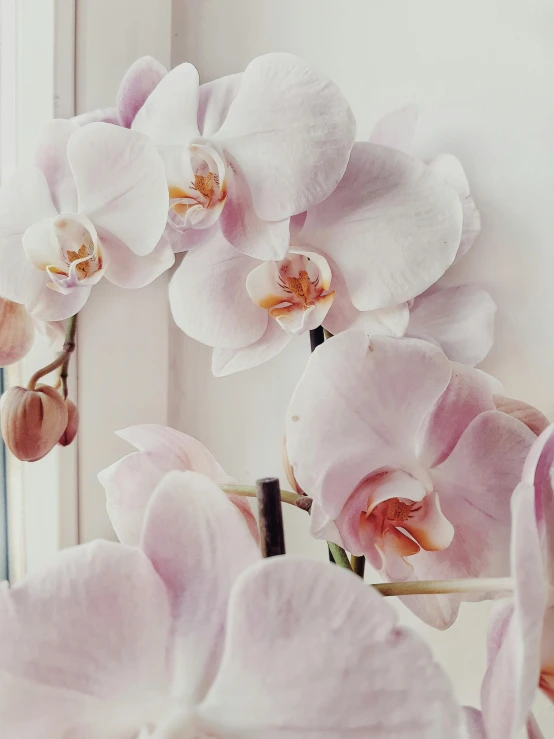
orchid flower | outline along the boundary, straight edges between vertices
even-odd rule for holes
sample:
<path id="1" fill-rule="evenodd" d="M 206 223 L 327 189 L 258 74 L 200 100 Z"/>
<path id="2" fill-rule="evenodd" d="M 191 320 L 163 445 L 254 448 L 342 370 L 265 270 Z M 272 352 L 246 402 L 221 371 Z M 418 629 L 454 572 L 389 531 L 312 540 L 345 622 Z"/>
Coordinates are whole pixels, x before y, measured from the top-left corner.
<path id="1" fill-rule="evenodd" d="M 168 220 L 176 252 L 207 240 L 216 221 L 228 241 L 242 252 L 261 259 L 282 259 L 288 250 L 289 218 L 326 198 L 335 188 L 345 171 L 355 135 L 355 122 L 349 106 L 337 87 L 297 57 L 289 54 L 274 53 L 254 59 L 242 74 L 229 76 L 200 87 L 197 69 L 187 63 L 177 66 L 158 83 L 134 118 L 132 128 L 150 136 L 157 144 L 165 165 L 170 201 Z"/>
<path id="2" fill-rule="evenodd" d="M 205 475 L 219 485 L 233 485 L 237 482 L 225 472 L 206 447 L 193 437 L 171 428 L 153 424 L 142 424 L 115 432 L 118 436 L 135 447 L 138 451 L 131 453 L 100 472 L 98 477 L 106 492 L 107 508 L 112 524 L 121 542 L 130 545 L 138 545 L 148 504 L 154 490 L 165 474 L 171 471 L 193 471 Z M 230 499 L 242 513 L 253 536 L 257 539 L 257 524 L 245 497 L 230 495 Z"/>
<path id="3" fill-rule="evenodd" d="M 92 123 L 83 127 L 69 121 L 55 120 L 46 127 L 38 146 L 34 166 L 20 170 L 0 189 L 0 296 L 25 305 L 33 317 L 49 321 L 62 320 L 77 313 L 84 305 L 93 286 L 105 275 L 111 282 L 124 287 L 140 287 L 146 285 L 171 266 L 174 258 L 170 245 L 160 240 L 164 230 L 168 202 L 163 164 L 153 144 L 145 136 L 105 123 Z"/>
<path id="4" fill-rule="evenodd" d="M 303 217 L 292 219 L 289 251 L 282 259 L 261 262 L 235 250 L 220 231 L 212 233 L 209 244 L 191 249 L 170 284 L 170 300 L 174 319 L 186 334 L 214 348 L 213 374 L 222 375 L 258 365 L 279 353 L 294 336 L 322 325 L 334 334 L 355 326 L 362 326 L 368 334 L 404 335 L 410 314 L 406 302 L 426 289 L 449 267 L 460 241 L 461 207 L 455 192 L 421 162 L 387 148 L 367 143 L 356 143 L 345 174 L 335 191 L 322 203 L 309 209 Z"/>
<path id="5" fill-rule="evenodd" d="M 0 588 L 0 724 L 9 739 L 50 739 L 73 736 L 83 739 L 195 739 L 250 737 L 254 739 L 300 739 L 304 737 L 419 739 L 463 739 L 462 712 L 455 702 L 449 682 L 420 638 L 399 626 L 393 608 L 356 576 L 327 563 L 282 556 L 262 561 L 241 515 L 214 482 L 197 473 L 170 472 L 156 487 L 146 511 L 140 547 L 99 541 L 63 551 L 52 565 L 10 589 Z"/>
<path id="6" fill-rule="evenodd" d="M 427 340 L 441 347 L 450 359 L 474 366 L 481 363 L 493 345 L 496 305 L 488 292 L 477 285 L 466 285 L 452 286 L 441 280 L 409 303 L 410 312 L 406 335 Z M 454 262 L 458 262 L 473 245 L 481 230 L 480 216 L 470 192 L 468 179 L 459 160 L 450 154 L 440 154 L 427 162 L 428 166 L 458 193 L 463 213 L 462 234 Z M 378 122 L 371 133 L 370 141 L 412 154 L 414 136 L 418 115 L 417 106 L 410 105 L 387 115 Z"/>
<path id="7" fill-rule="evenodd" d="M 385 577 L 394 581 L 504 576 L 509 571 L 510 498 L 535 435 L 525 424 L 508 414 L 496 410 L 486 375 L 460 364 L 451 363 L 437 347 L 418 339 L 368 338 L 362 330 L 350 330 L 331 339 L 314 351 L 287 410 L 286 439 L 287 453 L 300 489 L 314 499 L 311 521 L 313 535 L 340 544 L 355 555 L 363 555 Z M 405 596 L 404 603 L 427 623 L 446 629 L 455 620 L 462 596 Z"/>
<path id="8" fill-rule="evenodd" d="M 515 582 L 514 598 L 498 604 L 490 623 L 488 651 L 488 668 L 482 689 L 483 721 L 490 739 L 501 736 L 506 739 L 516 739 L 523 727 L 535 725 L 530 713 L 534 697 L 538 687 L 554 702 L 554 494 L 552 482 L 552 472 L 554 464 L 554 425 L 550 425 L 533 444 L 524 466 L 521 481 L 514 491 L 512 502 L 512 572 Z M 542 736 L 536 727 L 532 736 Z"/>
<path id="9" fill-rule="evenodd" d="M 116 98 L 116 106 L 98 109 L 75 116 L 72 120 L 81 126 L 93 122 L 106 122 L 130 128 L 138 112 L 148 97 L 158 84 L 167 74 L 167 69 L 153 57 L 145 56 L 134 62 L 124 76 L 119 87 Z"/>

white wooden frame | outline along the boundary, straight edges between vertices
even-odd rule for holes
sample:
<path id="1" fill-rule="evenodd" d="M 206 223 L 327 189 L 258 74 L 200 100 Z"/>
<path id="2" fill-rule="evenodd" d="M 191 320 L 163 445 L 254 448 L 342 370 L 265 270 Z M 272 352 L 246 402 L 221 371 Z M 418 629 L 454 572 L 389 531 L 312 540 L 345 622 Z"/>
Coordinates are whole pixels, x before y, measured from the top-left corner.
<path id="1" fill-rule="evenodd" d="M 77 348 L 70 375 L 70 393 L 79 403 L 81 422 L 77 442 L 65 449 L 58 447 L 42 461 L 24 465 L 9 457 L 9 497 L 10 578 L 14 580 L 42 565 L 61 548 L 99 537 L 114 536 L 105 511 L 105 495 L 96 478 L 98 472 L 129 450 L 112 432 L 124 426 L 141 422 L 167 423 L 168 339 L 167 275 L 139 291 L 117 289 L 105 281 L 94 288 L 92 298 L 79 317 Z M 40 129 L 52 117 L 69 117 L 80 112 L 113 104 L 121 76 L 135 59 L 148 53 L 169 66 L 171 39 L 171 0 L 0 0 L 9 9 L 13 25 L 13 52 L 16 56 L 17 75 L 10 121 L 17 143 L 11 169 L 30 161 Z M 9 384 L 25 383 L 34 370 L 50 361 L 51 353 L 38 345 L 8 376 Z"/>

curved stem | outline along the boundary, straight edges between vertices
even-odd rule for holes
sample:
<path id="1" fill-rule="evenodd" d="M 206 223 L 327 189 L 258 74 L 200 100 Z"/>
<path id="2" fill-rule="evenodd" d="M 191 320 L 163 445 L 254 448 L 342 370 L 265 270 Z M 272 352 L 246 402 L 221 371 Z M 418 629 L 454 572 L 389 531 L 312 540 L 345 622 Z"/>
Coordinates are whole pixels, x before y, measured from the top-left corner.
<path id="1" fill-rule="evenodd" d="M 444 580 L 431 580 L 425 581 L 371 584 L 384 596 L 424 595 L 462 593 L 511 592 L 514 588 L 514 582 L 512 578 L 475 578 Z"/>
<path id="2" fill-rule="evenodd" d="M 239 496 L 257 498 L 257 488 L 253 486 L 231 485 L 220 485 L 220 487 L 226 494 Z M 280 493 L 281 495 L 281 501 L 292 505 L 296 505 L 296 501 L 305 497 L 288 490 L 281 489 Z"/>
<path id="3" fill-rule="evenodd" d="M 77 314 L 69 319 L 63 351 L 60 354 L 53 362 L 35 372 L 31 378 L 27 386 L 28 390 L 35 390 L 39 380 L 58 368 L 63 367 L 60 376 L 65 398 L 67 397 L 67 370 L 71 356 L 75 348 L 75 337 L 77 325 Z"/>

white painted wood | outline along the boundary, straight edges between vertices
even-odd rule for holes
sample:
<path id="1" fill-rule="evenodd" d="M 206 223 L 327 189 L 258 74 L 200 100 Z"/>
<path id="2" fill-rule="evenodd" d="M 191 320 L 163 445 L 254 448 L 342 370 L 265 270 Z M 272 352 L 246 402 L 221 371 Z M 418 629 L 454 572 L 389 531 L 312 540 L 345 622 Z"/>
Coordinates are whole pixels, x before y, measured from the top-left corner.
<path id="1" fill-rule="evenodd" d="M 98 472 L 130 450 L 129 446 L 114 436 L 114 431 L 128 425 L 144 422 L 167 423 L 168 347 L 168 323 L 167 276 L 162 276 L 153 284 L 140 290 L 126 290 L 113 286 L 105 280 L 94 288 L 91 298 L 79 318 L 79 395 L 81 419 L 79 438 L 79 523 L 80 541 L 114 536 L 105 508 L 105 494 L 97 479 Z M 140 56 L 150 54 L 166 65 L 170 60 L 171 22 L 171 1 L 165 0 L 77 0 L 77 77 L 76 96 L 78 113 L 114 104 L 118 86 L 125 71 Z"/>

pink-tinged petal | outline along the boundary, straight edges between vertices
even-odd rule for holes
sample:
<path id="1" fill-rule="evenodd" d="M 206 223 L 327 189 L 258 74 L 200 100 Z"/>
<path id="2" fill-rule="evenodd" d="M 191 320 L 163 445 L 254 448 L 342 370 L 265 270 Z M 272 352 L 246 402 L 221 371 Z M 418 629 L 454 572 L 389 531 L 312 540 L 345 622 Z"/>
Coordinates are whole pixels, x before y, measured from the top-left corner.
<path id="1" fill-rule="evenodd" d="M 462 210 L 457 194 L 425 164 L 393 149 L 368 143 L 356 143 L 347 170 L 338 187 L 325 202 L 309 210 L 301 238 L 331 256 L 342 272 L 352 301 L 358 310 L 371 310 L 401 303 L 420 294 L 438 279 L 452 263 L 460 241 L 462 218 Z"/>
<path id="2" fill-rule="evenodd" d="M 481 711 L 472 707 L 464 706 L 463 708 L 466 724 L 468 739 L 488 739 L 485 727 L 483 721 L 483 717 Z"/>
<path id="3" fill-rule="evenodd" d="M 283 53 L 272 53 L 253 60 L 242 75 L 241 84 L 217 138 L 225 150 L 239 163 L 251 190 L 254 209 L 259 217 L 268 221 L 278 221 L 303 211 L 327 197 L 334 189 L 344 173 L 355 135 L 355 122 L 348 103 L 334 83 L 317 73 L 299 57 Z"/>
<path id="4" fill-rule="evenodd" d="M 155 464 L 151 455 L 136 452 L 128 455 L 99 473 L 98 478 L 106 493 L 106 507 L 113 527 L 120 541 L 124 544 L 136 546 L 140 543 L 146 507 L 156 487 L 163 478 L 167 471 L 160 465 Z"/>
<path id="5" fill-rule="evenodd" d="M 425 440 L 422 450 L 422 458 L 430 468 L 436 466 L 445 460 L 451 453 L 470 422 L 481 413 L 485 411 L 495 410 L 495 405 L 489 385 L 485 377 L 480 373 L 461 364 L 452 363 L 452 373 L 450 383 L 431 412 L 425 423 Z"/>
<path id="6" fill-rule="evenodd" d="M 382 569 L 386 578 L 395 581 L 403 581 L 407 580 L 413 571 L 413 566 L 408 558 L 414 557 L 420 550 L 419 544 L 396 528 L 390 528 L 384 534 L 382 542 L 376 547 L 382 558 Z"/>
<path id="7" fill-rule="evenodd" d="M 175 254 L 184 252 L 208 242 L 221 230 L 218 221 L 208 228 L 196 229 L 191 228 L 184 231 L 175 228 L 169 220 L 164 232 L 164 236 L 170 244 Z"/>
<path id="8" fill-rule="evenodd" d="M 80 114 L 70 119 L 73 122 L 80 126 L 83 126 L 95 122 L 103 122 L 118 125 L 120 124 L 118 113 L 116 107 L 107 107 Z"/>
<path id="9" fill-rule="evenodd" d="M 25 357 L 33 345 L 35 337 L 35 327 L 32 319 L 23 305 L 0 298 L 0 368 L 5 367 L 18 362 Z"/>
<path id="10" fill-rule="evenodd" d="M 251 567 L 238 580 L 230 598 L 227 639 L 220 670 L 199 711 L 209 730 L 216 735 L 224 733 L 258 739 L 303 739 L 307 737 L 390 737 L 396 739 L 457 739 L 462 737 L 462 714 L 454 699 L 449 681 L 433 659 L 428 648 L 417 636 L 398 626 L 395 612 L 380 596 L 349 573 L 326 563 L 278 556 Z"/>
<path id="11" fill-rule="evenodd" d="M 78 128 L 78 124 L 67 120 L 57 119 L 50 122 L 43 130 L 38 142 L 34 160 L 35 166 L 42 171 L 47 180 L 54 205 L 59 212 L 75 213 L 77 209 L 77 192 L 67 155 L 67 150 L 69 138 Z"/>
<path id="12" fill-rule="evenodd" d="M 310 513 L 310 532 L 314 538 L 320 539 L 333 542 L 345 549 L 345 544 L 336 524 L 325 512 L 323 508 L 315 501 L 313 501 Z"/>
<path id="13" fill-rule="evenodd" d="M 192 472 L 169 472 L 156 489 L 147 510 L 141 546 L 151 560 L 169 593 L 174 624 L 173 669 L 176 688 L 180 699 L 186 706 L 187 699 L 197 701 L 202 698 L 217 669 L 223 644 L 228 598 L 235 581 L 242 571 L 260 557 L 256 542 L 250 533 L 242 515 L 215 483 L 202 475 Z"/>
<path id="14" fill-rule="evenodd" d="M 194 471 L 209 477 L 219 484 L 233 484 L 234 480 L 228 476 L 207 448 L 199 441 L 193 437 L 178 430 L 169 427 L 152 424 L 140 424 L 115 432 L 118 436 L 134 446 L 140 451 L 151 453 L 156 465 L 165 471 L 179 470 L 184 471 Z"/>
<path id="15" fill-rule="evenodd" d="M 53 736 L 118 737 L 134 735 L 146 723 L 159 719 L 169 687 L 168 650 L 170 642 L 170 609 L 166 589 L 149 561 L 140 550 L 100 541 L 63 551 L 52 565 L 11 588 L 0 590 L 0 627 L 3 637 L 0 647 L 0 716 L 3 732 L 13 725 L 10 737 L 49 739 Z M 104 724 L 104 734 L 99 733 L 100 723 Z M 26 698 L 25 715 L 20 712 Z"/>
<path id="16" fill-rule="evenodd" d="M 410 314 L 407 303 L 371 311 L 360 311 L 352 304 L 345 281 L 340 270 L 336 264 L 329 256 L 325 255 L 326 261 L 332 274 L 332 280 L 331 284 L 335 292 L 335 297 L 332 305 L 323 323 L 324 327 L 334 335 L 346 330 L 356 328 L 363 329 L 368 336 L 377 335 L 386 335 L 396 337 L 403 336 L 407 328 Z"/>
<path id="17" fill-rule="evenodd" d="M 500 395 L 492 395 L 496 409 L 514 417 L 521 421 L 534 433 L 538 436 L 547 428 L 550 423 L 546 416 L 537 409 L 527 403 Z"/>
<path id="18" fill-rule="evenodd" d="M 448 154 L 441 154 L 427 163 L 433 170 L 439 176 L 457 192 L 462 206 L 463 220 L 460 244 L 454 262 L 456 263 L 471 247 L 481 231 L 481 221 L 479 212 L 470 193 L 469 184 L 461 163 L 456 157 Z"/>
<path id="19" fill-rule="evenodd" d="M 80 311 L 88 300 L 92 287 L 87 285 L 78 287 L 68 294 L 63 294 L 47 286 L 50 280 L 47 274 L 34 269 L 34 273 L 38 276 L 33 282 L 25 303 L 27 309 L 34 318 L 45 321 L 58 321 L 67 319 Z"/>
<path id="20" fill-rule="evenodd" d="M 544 735 L 541 730 L 533 714 L 530 714 L 528 718 L 526 726 L 527 734 L 527 739 L 545 739 Z"/>
<path id="21" fill-rule="evenodd" d="M 253 198 L 248 183 L 245 178 L 237 163 L 234 162 L 228 166 L 226 175 L 227 189 L 227 195 L 220 219 L 220 225 L 222 232 L 228 241 L 237 249 L 245 254 L 258 259 L 271 260 L 279 260 L 284 258 L 288 249 L 290 236 L 288 219 L 271 222 L 262 220 L 257 216 L 253 206 Z"/>
<path id="22" fill-rule="evenodd" d="M 120 127 L 102 123 L 92 123 L 79 129 L 72 135 L 68 145 L 68 158 L 77 186 L 80 211 L 86 214 L 96 227 L 109 231 L 137 255 L 145 255 L 153 251 L 165 229 L 169 201 L 164 166 L 154 144 L 144 136 Z"/>
<path id="23" fill-rule="evenodd" d="M 120 124 L 126 128 L 130 128 L 138 112 L 142 107 L 149 96 L 167 74 L 167 69 L 153 57 L 145 56 L 134 62 L 125 75 L 120 85 L 117 95 L 117 111 Z"/>
<path id="24" fill-rule="evenodd" d="M 199 93 L 199 82 L 198 73 L 193 65 L 186 63 L 174 68 L 159 82 L 136 115 L 132 125 L 133 129 L 146 135 L 160 146 L 169 146 L 188 145 L 190 139 L 199 136 L 197 117 Z"/>
<path id="25" fill-rule="evenodd" d="M 457 286 L 431 290 L 415 298 L 410 309 L 410 318 L 407 334 L 433 342 L 440 346 L 451 360 L 474 366 L 482 361 L 491 349 L 494 339 L 494 325 L 496 310 L 496 304 L 488 292 L 474 285 Z"/>
<path id="26" fill-rule="evenodd" d="M 270 319 L 265 332 L 260 339 L 249 345 L 238 349 L 231 349 L 215 348 L 212 357 L 212 371 L 215 377 L 225 376 L 258 366 L 272 359 L 286 347 L 293 337 L 282 330 L 277 321 Z"/>
<path id="27" fill-rule="evenodd" d="M 201 136 L 209 138 L 218 132 L 226 118 L 230 107 L 237 95 L 240 86 L 242 75 L 238 73 L 220 78 L 200 86 L 199 91 L 198 118 L 198 126 Z"/>
<path id="28" fill-rule="evenodd" d="M 421 580 L 472 577 L 500 577 L 509 575 L 510 497 L 519 479 L 525 459 L 535 437 L 522 423 L 496 411 L 486 411 L 477 416 L 464 431 L 453 451 L 443 463 L 430 471 L 435 488 L 439 495 L 443 514 L 454 526 L 454 537 L 450 546 L 440 552 L 427 552 L 423 550 L 411 560 L 416 578 Z M 403 599 L 407 606 L 430 624 L 438 628 L 447 628 L 455 620 L 461 600 L 476 599 L 468 596 L 410 596 Z M 479 599 L 488 597 L 485 592 Z"/>
<path id="29" fill-rule="evenodd" d="M 139 257 L 117 238 L 107 231 L 99 228 L 98 233 L 107 258 L 106 278 L 115 285 L 126 288 L 140 288 L 149 284 L 166 271 L 173 266 L 176 258 L 170 243 L 164 235 L 151 253 Z"/>
<path id="30" fill-rule="evenodd" d="M 377 122 L 372 131 L 369 140 L 370 142 L 395 149 L 410 154 L 412 149 L 416 126 L 418 121 L 419 113 L 419 108 L 412 104 L 396 110 L 386 115 Z"/>
<path id="31" fill-rule="evenodd" d="M 226 349 L 236 349 L 250 345 L 262 337 L 268 325 L 268 314 L 251 300 L 246 289 L 246 278 L 258 262 L 231 248 L 219 231 L 215 233 L 208 243 L 190 250 L 171 280 L 169 291 L 170 305 L 175 322 L 188 335 L 208 345 Z"/>
<path id="32" fill-rule="evenodd" d="M 27 259 L 22 244 L 22 236 L 30 226 L 44 218 L 56 218 L 57 212 L 52 201 L 47 181 L 43 173 L 34 166 L 18 170 L 0 189 L 0 296 L 15 302 L 25 303 L 45 279 L 44 275 L 34 268 Z"/>
<path id="33" fill-rule="evenodd" d="M 450 364 L 442 352 L 431 344 L 412 339 L 393 339 L 386 337 L 375 337 L 370 341 L 361 330 L 352 330 L 336 336 L 315 351 L 296 389 L 287 412 L 287 451 L 298 482 L 305 492 L 318 500 L 332 518 L 336 518 L 351 493 L 364 478 L 375 471 L 389 467 L 402 469 L 419 479 L 423 471 L 416 456 L 420 440 L 423 421 L 450 381 L 451 371 Z"/>

